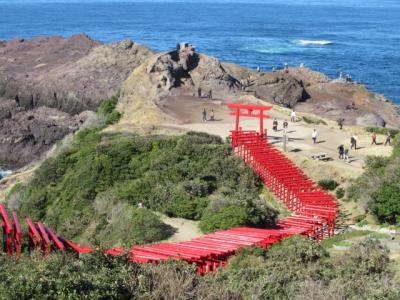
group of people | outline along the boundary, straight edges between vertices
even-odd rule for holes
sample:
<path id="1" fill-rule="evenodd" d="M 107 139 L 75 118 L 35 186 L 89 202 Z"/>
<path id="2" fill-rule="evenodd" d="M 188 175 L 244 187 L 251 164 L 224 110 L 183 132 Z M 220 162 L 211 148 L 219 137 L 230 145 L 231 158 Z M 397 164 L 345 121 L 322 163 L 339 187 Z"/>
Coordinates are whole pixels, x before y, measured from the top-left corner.
<path id="1" fill-rule="evenodd" d="M 210 116 L 209 120 L 207 117 L 207 113 L 206 108 L 204 108 L 202 114 L 202 121 L 205 122 L 209 121 L 213 121 L 215 120 L 214 115 L 214 111 L 215 110 L 211 109 Z"/>
<path id="2" fill-rule="evenodd" d="M 347 147 L 346 149 L 342 143 L 338 148 L 339 155 L 339 159 L 342 160 L 343 160 L 347 163 L 350 163 L 349 156 L 349 150 Z"/>
<path id="3" fill-rule="evenodd" d="M 276 131 L 274 132 L 278 131 L 278 120 L 275 118 L 274 117 L 273 124 L 273 131 Z M 283 123 L 282 122 L 283 128 L 283 129 L 287 129 L 288 127 L 288 121 L 285 119 Z"/>
<path id="4" fill-rule="evenodd" d="M 385 146 L 389 145 L 390 147 L 391 143 L 391 139 L 392 137 L 390 132 L 387 132 L 386 139 L 384 144 Z M 371 136 L 372 142 L 371 141 L 371 146 L 374 145 L 378 145 L 377 142 L 377 136 L 375 132 L 373 132 Z"/>

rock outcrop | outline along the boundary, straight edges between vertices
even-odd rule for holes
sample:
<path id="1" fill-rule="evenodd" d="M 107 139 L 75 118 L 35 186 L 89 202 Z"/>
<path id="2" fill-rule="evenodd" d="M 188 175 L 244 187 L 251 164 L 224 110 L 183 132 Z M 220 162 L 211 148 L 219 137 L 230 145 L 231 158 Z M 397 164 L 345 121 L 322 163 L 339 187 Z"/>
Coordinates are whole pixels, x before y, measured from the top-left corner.
<path id="1" fill-rule="evenodd" d="M 67 39 L 59 37 L 42 37 L 29 40 L 22 39 L 9 41 L 0 47 L 0 96 L 5 98 L 14 99 L 22 106 L 26 108 L 32 108 L 42 106 L 50 107 L 73 114 L 86 110 L 95 110 L 101 101 L 116 93 L 122 83 L 134 69 L 153 53 L 147 48 L 128 40 L 112 45 L 102 45 L 84 35 L 78 35 Z"/>
<path id="2" fill-rule="evenodd" d="M 149 49 L 129 40 L 109 45 L 104 45 L 91 39 L 85 35 L 77 35 L 67 39 L 60 37 L 39 37 L 31 40 L 17 39 L 0 43 L 0 166 L 17 167 L 28 163 L 37 158 L 53 144 L 67 134 L 77 129 L 79 125 L 79 117 L 75 115 L 87 110 L 96 110 L 102 101 L 115 94 L 131 72 L 154 53 Z"/>
<path id="3" fill-rule="evenodd" d="M 66 113 L 61 112 L 55 109 L 44 107 L 36 108 L 29 110 L 17 106 L 15 101 L 11 100 L 7 101 L 3 100 L 0 105 L 0 161 L 2 167 L 13 168 L 21 167 L 40 157 L 46 151 L 56 142 L 61 139 L 66 135 L 75 131 L 86 119 L 82 116 L 77 116 L 73 117 Z"/>

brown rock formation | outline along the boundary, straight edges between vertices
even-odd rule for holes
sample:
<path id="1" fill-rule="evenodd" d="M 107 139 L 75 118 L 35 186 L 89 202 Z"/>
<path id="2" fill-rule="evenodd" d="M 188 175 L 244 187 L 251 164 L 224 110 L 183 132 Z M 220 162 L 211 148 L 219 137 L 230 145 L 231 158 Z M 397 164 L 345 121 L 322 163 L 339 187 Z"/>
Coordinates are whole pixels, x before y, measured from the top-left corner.
<path id="1" fill-rule="evenodd" d="M 0 96 L 17 100 L 21 106 L 28 108 L 46 106 L 58 109 L 62 111 L 74 114 L 86 110 L 95 110 L 101 101 L 116 93 L 123 81 L 127 78 L 131 71 L 152 54 L 151 50 L 128 40 L 117 44 L 109 45 L 102 45 L 84 35 L 78 35 L 67 39 L 59 37 L 42 37 L 29 40 L 12 40 L 0 46 Z"/>

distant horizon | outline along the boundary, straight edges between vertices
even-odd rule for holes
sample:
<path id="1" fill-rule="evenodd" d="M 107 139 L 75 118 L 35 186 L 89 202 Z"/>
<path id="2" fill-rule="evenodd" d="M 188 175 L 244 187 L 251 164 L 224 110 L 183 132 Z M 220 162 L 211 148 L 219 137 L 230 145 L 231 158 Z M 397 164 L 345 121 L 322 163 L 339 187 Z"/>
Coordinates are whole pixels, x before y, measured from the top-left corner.
<path id="1" fill-rule="evenodd" d="M 337 0 L 333 1 L 327 0 L 0 0 L 0 3 L 13 3 L 11 4 L 19 3 L 23 4 L 24 3 L 63 3 L 121 3 L 195 3 L 213 3 L 217 4 L 230 3 L 254 4 L 277 5 L 320 5 L 325 6 L 366 7 L 400 7 L 400 1 L 396 0 Z"/>

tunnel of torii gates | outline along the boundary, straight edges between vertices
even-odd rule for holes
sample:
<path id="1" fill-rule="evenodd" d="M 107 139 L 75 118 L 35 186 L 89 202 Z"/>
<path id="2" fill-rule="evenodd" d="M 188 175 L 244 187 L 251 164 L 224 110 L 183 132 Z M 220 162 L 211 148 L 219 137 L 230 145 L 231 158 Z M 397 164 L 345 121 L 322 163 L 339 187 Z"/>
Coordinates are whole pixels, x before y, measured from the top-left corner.
<path id="1" fill-rule="evenodd" d="M 57 234 L 47 226 L 39 221 L 34 222 L 28 217 L 26 217 L 28 246 L 29 251 L 36 251 L 46 255 L 53 251 L 69 251 L 82 254 L 98 251 L 114 256 L 127 255 L 132 262 L 157 264 L 161 261 L 170 260 L 182 260 L 195 265 L 199 274 L 215 271 L 226 264 L 229 257 L 235 254 L 238 249 L 245 247 L 257 246 L 268 248 L 285 238 L 295 235 L 304 235 L 316 240 L 321 240 L 334 234 L 335 220 L 338 213 L 338 205 L 335 198 L 321 189 L 281 152 L 268 142 L 263 122 L 268 117 L 266 113 L 272 106 L 233 104 L 227 106 L 232 110 L 230 114 L 236 117 L 235 129 L 231 133 L 232 148 L 235 154 L 243 158 L 244 162 L 254 170 L 264 184 L 292 213 L 290 217 L 279 219 L 275 227 L 266 229 L 260 228 L 240 227 L 223 230 L 201 236 L 185 242 L 165 243 L 159 243 L 148 245 L 134 246 L 130 249 L 116 248 L 101 250 L 88 247 L 81 247 Z M 0 203 L 0 213 L 2 221 L 4 251 L 9 255 L 20 256 L 22 234 L 16 211 L 11 212 L 11 220 L 4 205 Z M 252 130 L 243 130 L 239 125 L 240 117 L 259 118 L 260 122 L 259 132 Z"/>

